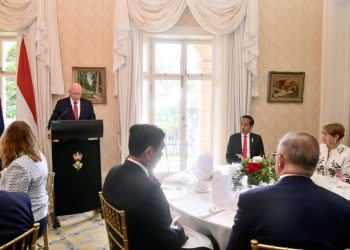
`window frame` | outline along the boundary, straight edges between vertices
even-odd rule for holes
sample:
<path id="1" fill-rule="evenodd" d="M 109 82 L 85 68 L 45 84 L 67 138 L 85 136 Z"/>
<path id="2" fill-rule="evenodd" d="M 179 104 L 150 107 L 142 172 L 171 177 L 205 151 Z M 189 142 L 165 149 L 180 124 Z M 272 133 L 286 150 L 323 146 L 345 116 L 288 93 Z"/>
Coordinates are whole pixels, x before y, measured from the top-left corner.
<path id="1" fill-rule="evenodd" d="M 148 91 L 148 94 L 143 93 L 143 95 L 148 101 L 143 103 L 148 106 L 148 114 L 143 116 L 143 117 L 147 116 L 149 122 L 154 123 L 154 116 L 155 112 L 154 108 L 155 98 L 155 81 L 160 80 L 179 80 L 181 83 L 181 88 L 180 113 L 181 117 L 180 122 L 180 142 L 186 142 L 186 130 L 187 90 L 188 81 L 194 80 L 203 81 L 211 81 L 211 86 L 213 84 L 212 79 L 213 75 L 212 70 L 210 74 L 202 73 L 187 73 L 187 46 L 191 44 L 209 44 L 213 47 L 213 39 L 202 39 L 172 38 L 167 38 L 149 37 L 147 46 L 142 47 L 149 50 L 149 55 L 144 53 L 144 57 L 148 58 L 148 67 L 144 70 L 145 64 L 143 64 L 143 79 L 147 84 L 143 84 L 143 91 Z M 155 47 L 156 43 L 177 43 L 181 45 L 181 60 L 180 73 L 178 74 L 170 73 L 172 74 L 160 73 L 155 72 Z M 210 149 L 212 152 L 212 134 L 210 137 Z M 186 163 L 182 162 L 181 166 L 186 166 Z M 210 91 L 213 92 L 213 86 Z M 180 152 L 184 152 L 181 148 Z M 213 98 L 213 93 L 210 94 Z"/>
<path id="2" fill-rule="evenodd" d="M 4 81 L 3 83 L 3 78 L 6 77 L 13 77 L 15 80 L 15 84 L 17 81 L 17 69 L 13 71 L 4 71 L 3 68 L 3 42 L 6 41 L 13 41 L 17 43 L 18 43 L 16 35 L 17 35 L 16 32 L 6 32 L 0 31 L 0 87 L 1 105 L 5 126 L 5 127 L 14 120 L 12 119 L 8 119 L 7 116 L 7 112 L 6 108 L 7 108 L 6 104 L 7 100 L 6 95 L 6 87 Z M 16 63 L 18 63 L 18 52 L 16 55 Z M 15 121 L 16 117 L 16 115 L 14 119 Z"/>

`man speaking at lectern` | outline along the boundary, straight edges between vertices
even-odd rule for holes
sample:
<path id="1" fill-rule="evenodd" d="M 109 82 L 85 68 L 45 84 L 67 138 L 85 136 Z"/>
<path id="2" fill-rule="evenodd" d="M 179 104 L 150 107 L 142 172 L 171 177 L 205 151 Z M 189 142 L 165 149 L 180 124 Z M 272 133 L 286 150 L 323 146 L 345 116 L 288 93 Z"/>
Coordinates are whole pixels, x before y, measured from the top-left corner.
<path id="1" fill-rule="evenodd" d="M 51 121 L 56 120 L 95 120 L 96 118 L 93 107 L 92 102 L 86 99 L 81 98 L 82 92 L 82 86 L 78 83 L 72 83 L 68 91 L 69 93 L 69 97 L 64 98 L 58 101 L 52 114 L 48 124 L 48 131 L 49 129 L 48 137 L 50 138 Z"/>

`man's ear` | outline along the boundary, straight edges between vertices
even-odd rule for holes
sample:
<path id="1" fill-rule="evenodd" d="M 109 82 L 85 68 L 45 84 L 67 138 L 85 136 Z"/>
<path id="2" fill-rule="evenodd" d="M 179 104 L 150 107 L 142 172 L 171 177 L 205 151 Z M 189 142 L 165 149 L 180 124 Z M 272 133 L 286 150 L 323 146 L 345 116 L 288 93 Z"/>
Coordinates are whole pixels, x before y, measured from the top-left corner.
<path id="1" fill-rule="evenodd" d="M 144 152 L 145 155 L 147 160 L 149 161 L 149 159 L 150 161 L 153 153 L 153 149 L 150 145 L 149 148 L 148 146 Z"/>
<path id="2" fill-rule="evenodd" d="M 279 176 L 280 175 L 283 173 L 285 165 L 285 159 L 283 155 L 279 155 L 278 158 L 279 158 L 277 162 L 276 163 L 276 168 L 277 168 L 276 170 Z"/>

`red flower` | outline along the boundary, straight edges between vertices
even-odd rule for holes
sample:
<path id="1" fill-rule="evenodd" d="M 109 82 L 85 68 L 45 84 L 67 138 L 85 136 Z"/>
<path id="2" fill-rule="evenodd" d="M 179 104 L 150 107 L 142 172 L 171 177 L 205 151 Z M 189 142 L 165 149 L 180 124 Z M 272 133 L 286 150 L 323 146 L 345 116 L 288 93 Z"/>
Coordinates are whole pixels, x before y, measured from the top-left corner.
<path id="1" fill-rule="evenodd" d="M 262 164 L 261 162 L 248 162 L 246 170 L 249 175 L 250 173 L 258 171 L 260 168 L 261 170 Z"/>

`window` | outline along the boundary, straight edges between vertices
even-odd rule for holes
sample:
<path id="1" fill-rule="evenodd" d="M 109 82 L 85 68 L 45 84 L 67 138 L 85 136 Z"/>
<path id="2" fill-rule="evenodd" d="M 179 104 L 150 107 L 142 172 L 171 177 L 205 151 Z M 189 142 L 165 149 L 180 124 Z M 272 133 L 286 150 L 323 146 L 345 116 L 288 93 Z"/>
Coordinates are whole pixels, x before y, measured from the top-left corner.
<path id="1" fill-rule="evenodd" d="M 144 112 L 143 117 L 148 117 L 148 121 L 162 128 L 166 134 L 165 142 L 166 146 L 162 159 L 154 171 L 161 172 L 176 172 L 182 169 L 191 167 L 199 155 L 207 153 L 211 154 L 211 94 L 212 84 L 211 80 L 212 60 L 212 46 L 211 41 L 193 40 L 153 40 L 150 47 L 151 52 L 149 57 L 144 53 L 144 86 L 144 90 L 150 93 L 143 96 L 148 100 L 144 105 Z M 151 65 L 148 69 L 147 65 Z"/>
<path id="2" fill-rule="evenodd" d="M 1 57 L 0 66 L 0 76 L 1 98 L 1 104 L 4 118 L 5 126 L 7 125 L 16 119 L 16 83 L 17 61 L 17 44 L 16 39 L 13 33 L 5 32 L 0 32 L 0 59 Z"/>

